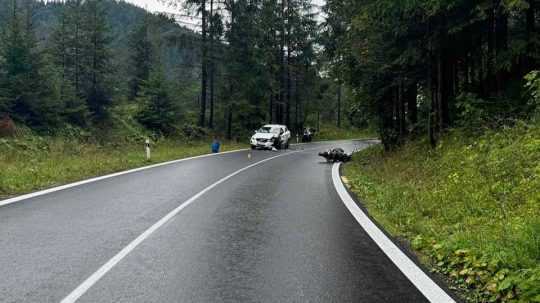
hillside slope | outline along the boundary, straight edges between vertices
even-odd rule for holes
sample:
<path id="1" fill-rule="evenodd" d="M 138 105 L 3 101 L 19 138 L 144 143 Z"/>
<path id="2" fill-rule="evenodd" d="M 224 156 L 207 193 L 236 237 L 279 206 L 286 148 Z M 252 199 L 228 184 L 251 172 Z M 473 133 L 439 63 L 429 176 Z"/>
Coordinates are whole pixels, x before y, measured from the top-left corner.
<path id="1" fill-rule="evenodd" d="M 365 204 L 371 215 L 393 235 L 410 240 L 413 247 L 434 266 L 434 270 L 445 274 L 459 287 L 470 290 L 467 295 L 470 302 L 540 302 L 540 123 L 529 124 L 521 123 L 512 127 L 489 132 L 478 136 L 462 130 L 454 130 L 443 138 L 440 145 L 432 151 L 425 141 L 411 142 L 393 153 L 383 153 L 380 145 L 355 155 L 353 163 L 346 166 L 345 172 L 351 188 Z"/>
<path id="2" fill-rule="evenodd" d="M 104 0 L 103 4 L 108 26 L 108 35 L 111 40 L 110 46 L 115 74 L 116 85 L 120 85 L 120 89 L 124 89 L 128 82 L 130 70 L 130 64 L 129 59 L 131 55 L 128 44 L 129 36 L 143 20 L 147 16 L 153 24 L 157 26 L 154 32 L 154 39 L 162 41 L 160 58 L 164 60 L 163 65 L 168 76 L 174 80 L 180 81 L 182 80 L 195 81 L 200 73 L 198 65 L 200 61 L 199 48 L 199 35 L 191 30 L 178 24 L 164 16 L 149 13 L 143 9 L 127 2 L 111 0 Z M 39 46 L 42 50 L 50 47 L 50 37 L 57 26 L 58 20 L 64 6 L 63 2 L 34 2 L 33 13 L 33 27 L 36 32 Z M 0 27 L 4 26 L 8 19 L 12 0 L 0 0 Z M 173 79 L 179 77 L 183 75 L 183 79 Z M 177 72 L 182 69 L 182 73 Z"/>

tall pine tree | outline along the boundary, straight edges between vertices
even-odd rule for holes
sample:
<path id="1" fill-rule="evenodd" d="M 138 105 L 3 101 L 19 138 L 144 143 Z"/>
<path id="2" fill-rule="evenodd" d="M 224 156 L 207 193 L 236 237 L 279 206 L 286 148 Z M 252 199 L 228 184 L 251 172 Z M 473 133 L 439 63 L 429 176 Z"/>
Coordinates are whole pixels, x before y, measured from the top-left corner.
<path id="1" fill-rule="evenodd" d="M 179 119 L 179 108 L 170 94 L 170 90 L 169 83 L 165 77 L 163 69 L 160 64 L 156 64 L 156 68 L 152 69 L 149 79 L 143 81 L 136 101 L 141 105 L 141 109 L 136 116 L 137 120 L 146 127 L 154 131 L 167 135 L 173 134 L 176 129 L 175 126 Z"/>
<path id="2" fill-rule="evenodd" d="M 92 115 L 95 120 L 101 120 L 107 117 L 107 106 L 111 103 L 112 97 L 110 87 L 110 82 L 111 66 L 109 48 L 110 38 L 108 34 L 108 26 L 105 18 L 106 14 L 103 4 L 103 0 L 89 0 L 84 3 L 83 8 L 84 23 L 82 28 L 83 32 L 83 37 L 85 47 L 82 50 L 83 55 L 82 74 L 82 86 L 83 92 Z"/>
<path id="3" fill-rule="evenodd" d="M 0 111 L 5 112 L 17 120 L 35 127 L 43 127 L 58 124 L 58 107 L 53 97 L 52 87 L 45 76 L 42 55 L 36 45 L 32 21 L 33 2 L 26 0 L 20 9 L 17 1 L 13 0 L 11 4 L 11 12 L 7 26 L 2 38 L 1 57 L 3 57 L 3 71 L 0 75 Z"/>
<path id="4" fill-rule="evenodd" d="M 62 108 L 62 113 L 65 121 L 74 124 L 81 126 L 86 126 L 88 121 L 89 113 L 85 100 L 81 97 L 80 84 L 81 59 L 82 55 L 81 47 L 82 43 L 81 35 L 81 23 L 80 14 L 81 4 L 79 0 L 69 0 L 62 6 L 57 26 L 51 37 L 50 48 L 51 57 L 55 67 L 60 101 Z"/>
<path id="5" fill-rule="evenodd" d="M 150 37 L 150 21 L 147 13 L 141 23 L 138 25 L 134 32 L 130 34 L 128 43 L 131 51 L 130 64 L 131 78 L 129 84 L 129 99 L 133 99 L 139 95 L 139 92 L 143 83 L 149 79 L 152 66 L 153 48 L 152 41 Z"/>

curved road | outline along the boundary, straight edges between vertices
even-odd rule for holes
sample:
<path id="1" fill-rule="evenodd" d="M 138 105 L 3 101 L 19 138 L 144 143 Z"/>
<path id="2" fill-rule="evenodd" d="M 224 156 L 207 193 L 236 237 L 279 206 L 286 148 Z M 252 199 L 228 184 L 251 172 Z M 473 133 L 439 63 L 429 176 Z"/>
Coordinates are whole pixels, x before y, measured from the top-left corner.
<path id="1" fill-rule="evenodd" d="M 206 189 L 203 193 L 153 232 L 77 297 L 79 302 L 428 302 L 422 295 L 372 241 L 341 202 L 332 184 L 331 175 L 332 166 L 321 161 L 316 152 L 329 147 L 329 143 L 296 146 L 288 151 L 272 152 L 254 151 L 249 159 L 248 150 L 191 160 L 127 174 L 63 190 L 0 207 L 0 302 L 59 302 L 71 293 L 108 261 L 154 224 L 186 201 Z M 366 142 L 342 142 L 330 144 L 349 150 L 366 147 Z"/>

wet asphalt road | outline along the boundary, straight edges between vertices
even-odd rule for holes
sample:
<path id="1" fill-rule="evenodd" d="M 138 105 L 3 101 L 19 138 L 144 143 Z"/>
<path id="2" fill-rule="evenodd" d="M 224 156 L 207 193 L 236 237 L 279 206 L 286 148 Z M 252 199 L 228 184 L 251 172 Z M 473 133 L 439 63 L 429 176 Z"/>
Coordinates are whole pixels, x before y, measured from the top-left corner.
<path id="1" fill-rule="evenodd" d="M 268 152 L 255 150 L 249 160 L 246 151 L 187 161 L 103 180 L 0 207 L 0 302 L 59 302 L 89 276 L 134 239 L 172 210 L 214 182 L 248 165 L 283 153 L 287 154 L 246 170 L 212 189 L 182 211 L 143 242 L 83 295 L 78 302 L 426 302 L 426 300 L 369 238 L 342 203 L 332 185 L 330 164 L 323 163 L 316 153 L 331 146 L 324 143 L 292 147 L 293 151 Z M 367 146 L 365 142 L 350 142 L 331 143 L 350 150 Z"/>

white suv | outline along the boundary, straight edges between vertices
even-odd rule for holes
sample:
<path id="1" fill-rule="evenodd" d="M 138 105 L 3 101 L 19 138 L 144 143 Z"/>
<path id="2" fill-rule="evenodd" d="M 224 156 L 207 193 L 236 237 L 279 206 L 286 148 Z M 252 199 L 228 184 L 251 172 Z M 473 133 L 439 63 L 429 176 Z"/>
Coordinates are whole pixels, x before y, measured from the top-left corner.
<path id="1" fill-rule="evenodd" d="M 289 146 L 289 141 L 291 137 L 291 133 L 285 125 L 278 125 L 270 124 L 262 127 L 258 130 L 254 132 L 256 133 L 251 137 L 250 143 L 253 150 L 258 148 L 265 149 L 270 149 L 274 148 L 279 149 L 283 148 L 287 149 Z"/>

